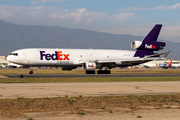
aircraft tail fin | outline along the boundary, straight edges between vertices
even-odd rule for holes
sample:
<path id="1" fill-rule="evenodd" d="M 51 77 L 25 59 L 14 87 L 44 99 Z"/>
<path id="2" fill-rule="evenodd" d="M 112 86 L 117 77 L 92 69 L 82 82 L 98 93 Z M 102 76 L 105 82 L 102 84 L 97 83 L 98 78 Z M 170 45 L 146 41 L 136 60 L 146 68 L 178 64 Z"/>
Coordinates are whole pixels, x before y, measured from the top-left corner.
<path id="1" fill-rule="evenodd" d="M 154 27 L 144 39 L 143 42 L 147 42 L 145 43 L 151 42 L 149 43 L 157 41 L 157 39 L 159 35 L 162 25 L 158 24 L 157 23 Z"/>
<path id="2" fill-rule="evenodd" d="M 167 67 L 169 67 L 172 63 L 172 58 L 170 61 L 166 66 Z"/>
<path id="3" fill-rule="evenodd" d="M 156 53 L 153 52 L 156 51 L 160 50 L 164 48 L 166 44 L 163 42 L 157 42 L 157 39 L 159 35 L 162 25 L 158 24 L 157 23 L 154 27 L 142 41 L 133 41 L 131 45 L 132 48 L 137 50 L 134 56 L 135 57 L 141 57 L 141 58 L 148 55 L 152 55 Z"/>

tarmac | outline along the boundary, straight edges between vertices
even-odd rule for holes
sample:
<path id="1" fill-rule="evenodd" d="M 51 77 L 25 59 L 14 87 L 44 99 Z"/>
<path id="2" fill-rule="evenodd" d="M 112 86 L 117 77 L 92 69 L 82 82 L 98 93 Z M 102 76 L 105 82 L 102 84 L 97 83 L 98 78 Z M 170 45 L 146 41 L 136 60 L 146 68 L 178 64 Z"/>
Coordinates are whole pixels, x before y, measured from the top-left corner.
<path id="1" fill-rule="evenodd" d="M 14 99 L 19 97 L 30 98 L 35 98 L 52 97 L 56 97 L 60 96 L 63 97 L 67 95 L 68 96 L 80 96 L 78 95 L 87 96 L 106 96 L 133 95 L 140 95 L 167 94 L 179 94 L 180 92 L 180 81 L 175 81 L 177 82 L 110 82 L 90 83 L 16 83 L 0 84 L 0 99 Z"/>
<path id="2" fill-rule="evenodd" d="M 27 78 L 50 78 L 65 77 L 180 77 L 180 74 L 31 74 L 33 75 L 27 74 L 22 75 Z M 15 78 L 20 77 L 20 74 L 7 74 L 9 75 L 4 75 L 2 76 L 1 74 L 0 78 L 3 77 L 11 78 Z"/>

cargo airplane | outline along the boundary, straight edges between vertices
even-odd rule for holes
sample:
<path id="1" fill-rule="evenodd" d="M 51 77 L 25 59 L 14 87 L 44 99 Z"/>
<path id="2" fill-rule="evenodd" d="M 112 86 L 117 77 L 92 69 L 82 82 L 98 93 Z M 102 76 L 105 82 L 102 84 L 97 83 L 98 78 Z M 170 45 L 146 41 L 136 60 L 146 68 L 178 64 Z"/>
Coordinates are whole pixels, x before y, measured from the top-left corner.
<path id="1" fill-rule="evenodd" d="M 78 67 L 83 67 L 86 72 L 86 74 L 95 74 L 95 69 L 100 69 L 96 72 L 99 74 L 111 74 L 111 73 L 110 69 L 116 67 L 124 67 L 137 65 L 150 61 L 158 59 L 161 55 L 169 53 L 169 52 L 158 53 L 154 53 L 154 51 L 157 51 L 162 49 L 166 46 L 164 42 L 157 42 L 157 39 L 159 35 L 162 25 L 157 23 L 154 27 L 142 41 L 134 41 L 131 43 L 131 47 L 137 51 L 118 50 L 100 49 L 56 49 L 38 48 L 34 48 L 22 49 L 14 51 L 7 56 L 6 59 L 11 62 L 17 64 L 25 66 L 29 66 L 31 68 L 35 66 L 43 66 L 58 67 L 62 67 L 62 70 L 70 70 L 74 69 Z M 33 74 L 33 70 L 31 69 L 29 73 L 29 74 Z"/>

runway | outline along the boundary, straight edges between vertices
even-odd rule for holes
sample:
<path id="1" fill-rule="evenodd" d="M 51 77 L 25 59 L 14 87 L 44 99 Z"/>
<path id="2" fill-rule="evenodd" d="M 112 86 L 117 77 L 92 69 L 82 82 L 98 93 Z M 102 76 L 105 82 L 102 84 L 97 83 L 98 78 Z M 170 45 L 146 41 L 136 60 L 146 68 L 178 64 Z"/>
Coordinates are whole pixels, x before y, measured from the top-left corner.
<path id="1" fill-rule="evenodd" d="M 114 95 L 112 96 L 123 95 L 140 95 L 167 94 L 179 94 L 180 92 L 180 82 L 178 81 L 176 82 L 112 82 L 92 83 L 30 83 L 10 84 L 0 84 L 0 99 L 4 99 L 9 98 L 7 99 L 12 99 L 20 97 L 29 98 L 34 98 L 55 97 L 59 97 L 57 96 L 64 97 L 65 95 L 70 96 L 80 96 L 78 95 L 87 96 L 109 96 Z"/>
<path id="2" fill-rule="evenodd" d="M 66 77 L 180 77 L 180 74 L 31 74 L 33 75 L 28 74 L 24 74 L 24 77 L 29 78 L 51 78 Z M 11 78 L 20 77 L 20 74 L 10 74 L 1 76 L 0 77 L 7 77 Z"/>

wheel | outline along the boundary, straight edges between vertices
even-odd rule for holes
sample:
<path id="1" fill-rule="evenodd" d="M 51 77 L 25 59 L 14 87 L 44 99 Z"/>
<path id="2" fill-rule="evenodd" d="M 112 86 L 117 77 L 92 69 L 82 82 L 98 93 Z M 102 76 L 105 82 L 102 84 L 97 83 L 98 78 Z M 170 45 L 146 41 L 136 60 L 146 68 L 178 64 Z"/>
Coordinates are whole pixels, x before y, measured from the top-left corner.
<path id="1" fill-rule="evenodd" d="M 86 74 L 95 74 L 95 71 L 86 71 Z"/>
<path id="2" fill-rule="evenodd" d="M 100 74 L 111 74 L 111 71 L 109 70 L 98 70 L 97 73 Z"/>
<path id="3" fill-rule="evenodd" d="M 98 70 L 97 72 L 98 74 L 102 74 L 102 70 Z"/>
<path id="4" fill-rule="evenodd" d="M 111 72 L 112 71 L 108 70 L 107 69 L 106 74 L 111 74 Z"/>
<path id="5" fill-rule="evenodd" d="M 29 74 L 33 74 L 33 71 L 29 71 Z"/>
<path id="6" fill-rule="evenodd" d="M 20 74 L 20 78 L 23 78 L 24 77 L 23 74 Z"/>

